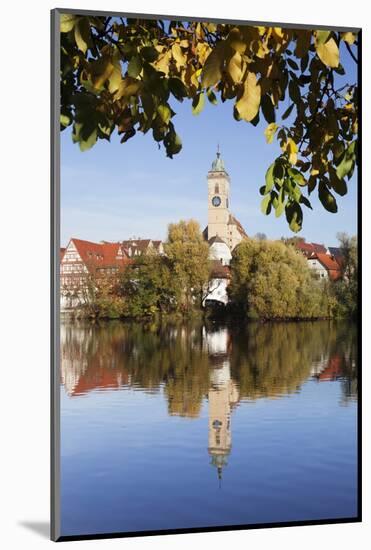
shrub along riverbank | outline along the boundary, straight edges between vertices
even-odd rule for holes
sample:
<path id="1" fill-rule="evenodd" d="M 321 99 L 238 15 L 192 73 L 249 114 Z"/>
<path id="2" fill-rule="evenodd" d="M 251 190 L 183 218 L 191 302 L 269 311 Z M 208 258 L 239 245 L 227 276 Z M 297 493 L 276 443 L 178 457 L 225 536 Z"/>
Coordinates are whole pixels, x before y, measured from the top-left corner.
<path id="1" fill-rule="evenodd" d="M 342 234 L 340 241 L 342 257 L 342 277 L 338 281 L 318 280 L 308 266 L 307 261 L 292 245 L 279 241 L 260 241 L 252 239 L 241 242 L 233 251 L 230 269 L 231 278 L 228 290 L 230 305 L 225 308 L 218 308 L 217 316 L 239 316 L 263 320 L 290 320 L 357 317 L 357 240 Z M 209 315 L 210 311 L 202 308 L 210 275 L 210 262 L 208 258 L 208 246 L 204 241 L 198 224 L 193 220 L 170 225 L 164 256 L 148 255 L 139 257 L 119 276 L 89 276 L 81 304 L 74 312 L 75 317 L 115 319 L 119 318 L 139 319 L 163 316 L 176 318 Z"/>

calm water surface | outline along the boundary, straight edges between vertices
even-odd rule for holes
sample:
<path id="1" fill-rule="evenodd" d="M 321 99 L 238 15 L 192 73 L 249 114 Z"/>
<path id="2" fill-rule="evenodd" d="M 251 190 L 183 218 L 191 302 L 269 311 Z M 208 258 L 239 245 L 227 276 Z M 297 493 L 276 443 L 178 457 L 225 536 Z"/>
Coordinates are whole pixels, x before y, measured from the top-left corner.
<path id="1" fill-rule="evenodd" d="M 357 401 L 356 327 L 348 323 L 283 323 L 234 327 L 197 323 L 154 325 L 125 324 L 113 322 L 96 326 L 65 322 L 61 328 L 61 502 L 63 535 L 169 529 L 352 517 L 357 515 Z"/>

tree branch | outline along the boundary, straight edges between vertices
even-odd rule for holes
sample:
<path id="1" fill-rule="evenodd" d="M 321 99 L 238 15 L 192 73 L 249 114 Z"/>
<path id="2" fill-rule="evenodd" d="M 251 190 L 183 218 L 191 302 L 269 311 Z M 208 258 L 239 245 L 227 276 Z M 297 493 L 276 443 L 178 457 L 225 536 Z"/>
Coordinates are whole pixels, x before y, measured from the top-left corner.
<path id="1" fill-rule="evenodd" d="M 353 53 L 351 49 L 349 44 L 346 42 L 345 41 L 345 45 L 350 55 L 355 62 L 357 64 L 358 64 L 358 60 Z"/>

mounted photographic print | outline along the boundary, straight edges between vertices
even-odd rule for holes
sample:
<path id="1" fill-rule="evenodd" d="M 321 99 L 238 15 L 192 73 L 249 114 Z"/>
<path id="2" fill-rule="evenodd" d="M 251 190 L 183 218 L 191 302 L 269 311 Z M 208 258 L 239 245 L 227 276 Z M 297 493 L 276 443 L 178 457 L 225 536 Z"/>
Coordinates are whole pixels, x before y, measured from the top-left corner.
<path id="1" fill-rule="evenodd" d="M 361 29 L 270 23 L 81 11 L 57 9 L 52 12 L 52 540 L 65 540 L 361 521 L 360 406 L 360 210 L 360 93 Z"/>

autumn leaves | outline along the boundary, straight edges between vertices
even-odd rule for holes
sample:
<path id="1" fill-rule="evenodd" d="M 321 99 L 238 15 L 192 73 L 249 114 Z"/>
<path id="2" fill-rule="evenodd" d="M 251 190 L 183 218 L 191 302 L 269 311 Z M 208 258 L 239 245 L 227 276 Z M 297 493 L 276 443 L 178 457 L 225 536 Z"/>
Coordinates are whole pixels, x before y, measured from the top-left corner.
<path id="1" fill-rule="evenodd" d="M 61 129 L 73 125 L 72 137 L 84 152 L 101 139 L 109 140 L 116 130 L 123 144 L 138 133 L 152 132 L 153 140 L 165 149 L 167 156 L 171 158 L 182 150 L 182 143 L 174 124 L 176 103 L 189 99 L 193 115 L 199 115 L 207 103 L 232 102 L 234 119 L 257 125 L 263 118 L 267 125 L 264 131 L 267 143 L 278 140 L 282 153 L 275 162 L 286 169 L 282 186 L 275 180 L 268 199 L 264 198 L 267 214 L 272 206 L 280 215 L 284 210 L 292 231 L 300 231 L 302 224 L 302 205 L 310 206 L 308 196 L 317 188 L 322 205 L 330 212 L 337 212 L 336 194 L 342 196 L 347 192 L 346 178 L 350 179 L 356 164 L 357 108 L 357 85 L 353 81 L 338 86 L 338 79 L 346 73 L 340 61 L 342 42 L 348 51 L 357 45 L 357 33 L 273 27 L 190 22 L 89 17 L 61 14 Z M 300 183 L 289 171 L 295 169 L 301 176 Z"/>

